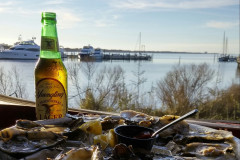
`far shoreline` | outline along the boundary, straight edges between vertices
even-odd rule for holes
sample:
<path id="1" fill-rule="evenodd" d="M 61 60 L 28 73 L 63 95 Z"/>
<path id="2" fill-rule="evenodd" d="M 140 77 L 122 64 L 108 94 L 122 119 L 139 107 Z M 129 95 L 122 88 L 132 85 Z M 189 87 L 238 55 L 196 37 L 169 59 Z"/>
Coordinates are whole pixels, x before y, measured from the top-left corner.
<path id="1" fill-rule="evenodd" d="M 167 54 L 165 53 L 174 54 L 220 54 L 222 53 L 217 53 L 201 52 L 193 52 L 177 51 L 136 51 L 126 50 L 110 49 L 102 49 L 104 53 L 141 53 L 145 54 L 143 53 L 152 54 L 163 54 L 161 53 Z M 65 52 L 80 52 L 81 48 L 64 48 Z"/>

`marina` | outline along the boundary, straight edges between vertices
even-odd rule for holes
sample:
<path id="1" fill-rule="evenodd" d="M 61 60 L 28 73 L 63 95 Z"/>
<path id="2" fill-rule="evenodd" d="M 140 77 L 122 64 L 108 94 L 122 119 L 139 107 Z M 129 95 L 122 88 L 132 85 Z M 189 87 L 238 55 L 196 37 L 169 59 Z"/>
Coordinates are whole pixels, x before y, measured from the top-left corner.
<path id="1" fill-rule="evenodd" d="M 106 60 L 152 60 L 152 55 L 140 52 L 141 51 L 131 52 L 133 53 L 127 52 L 119 52 L 121 53 L 115 52 L 116 53 L 110 52 L 104 52 L 104 50 L 100 48 L 96 48 L 96 49 L 90 45 L 86 46 L 82 46 L 84 47 L 80 50 L 80 52 L 74 55 L 70 54 L 68 55 L 72 58 L 78 58 L 82 60 L 93 60 L 97 61 Z"/>

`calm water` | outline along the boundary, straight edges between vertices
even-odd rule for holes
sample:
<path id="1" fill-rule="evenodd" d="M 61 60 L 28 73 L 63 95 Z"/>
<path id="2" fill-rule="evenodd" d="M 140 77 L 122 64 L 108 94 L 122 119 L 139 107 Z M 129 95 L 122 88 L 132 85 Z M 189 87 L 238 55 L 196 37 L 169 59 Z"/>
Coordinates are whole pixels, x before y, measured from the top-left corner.
<path id="1" fill-rule="evenodd" d="M 141 61 L 141 70 L 145 70 L 144 76 L 148 81 L 144 83 L 143 90 L 150 90 L 151 86 L 156 84 L 156 81 L 162 79 L 166 74 L 166 73 L 172 69 L 173 65 L 179 64 L 189 64 L 193 63 L 195 64 L 199 64 L 204 62 L 210 65 L 212 69 L 219 73 L 219 75 L 222 80 L 220 84 L 221 88 L 225 88 L 232 84 L 232 82 L 239 83 L 240 81 L 240 71 L 237 66 L 237 62 L 221 63 L 217 62 L 217 57 L 212 54 L 178 54 L 171 53 L 166 54 L 163 53 L 159 54 L 153 54 L 153 61 Z M 9 69 L 13 66 L 16 66 L 21 77 L 26 85 L 28 94 L 28 100 L 35 100 L 34 95 L 34 68 L 37 61 L 27 60 L 0 60 L 0 67 L 4 67 L 5 70 Z M 103 61 L 101 62 L 93 62 L 97 69 L 95 73 L 99 72 L 99 70 L 105 66 L 108 67 L 118 66 L 118 65 L 122 67 L 125 72 L 125 80 L 127 84 L 131 84 L 131 80 L 137 79 L 132 73 L 137 70 L 138 61 Z M 73 63 L 84 63 L 77 60 L 65 59 L 64 62 L 65 66 L 67 67 Z M 80 76 L 81 74 L 80 81 L 82 82 L 82 86 L 86 84 L 86 79 L 81 70 Z M 73 90 L 70 80 L 69 83 L 69 96 L 74 95 L 71 91 Z M 70 100 L 69 105 L 70 107 L 76 105 L 73 100 Z"/>

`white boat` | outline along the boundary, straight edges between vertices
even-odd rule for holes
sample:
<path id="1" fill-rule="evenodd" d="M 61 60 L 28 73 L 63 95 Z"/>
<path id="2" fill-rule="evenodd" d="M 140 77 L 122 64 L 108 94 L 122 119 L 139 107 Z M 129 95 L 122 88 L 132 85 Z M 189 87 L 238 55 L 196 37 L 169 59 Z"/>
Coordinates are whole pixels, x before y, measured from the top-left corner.
<path id="1" fill-rule="evenodd" d="M 10 49 L 4 50 L 0 52 L 0 59 L 38 59 L 39 57 L 40 50 L 40 46 L 37 45 L 34 41 L 35 40 L 30 40 L 28 41 L 22 41 L 17 43 L 12 47 Z"/>
<path id="2" fill-rule="evenodd" d="M 89 45 L 88 46 L 84 46 L 81 50 L 78 56 L 78 58 L 82 59 L 87 58 L 91 57 L 90 56 L 90 55 L 94 54 L 95 51 L 93 47 Z"/>
<path id="3" fill-rule="evenodd" d="M 30 60 L 34 60 L 39 58 L 40 52 L 40 46 L 35 43 L 34 40 L 30 40 L 28 41 L 24 41 L 16 42 L 14 46 L 6 50 L 4 50 L 0 51 L 0 59 L 15 59 Z M 64 53 L 64 48 L 60 48 L 60 50 L 62 58 L 66 58 L 66 55 Z"/>
<path id="4" fill-rule="evenodd" d="M 221 62 L 233 62 L 237 61 L 237 57 L 233 56 L 230 56 L 228 53 L 228 38 L 225 38 L 225 32 L 224 32 L 223 47 L 223 52 L 218 59 L 220 63 Z"/>
<path id="5" fill-rule="evenodd" d="M 95 60 L 102 60 L 104 55 L 103 54 L 103 50 L 100 48 L 96 48 L 93 54 L 92 54 L 89 56 Z"/>
<path id="6" fill-rule="evenodd" d="M 65 50 L 63 46 L 60 46 L 59 50 L 61 54 L 61 58 L 67 58 L 67 54 L 63 53 L 65 52 Z"/>

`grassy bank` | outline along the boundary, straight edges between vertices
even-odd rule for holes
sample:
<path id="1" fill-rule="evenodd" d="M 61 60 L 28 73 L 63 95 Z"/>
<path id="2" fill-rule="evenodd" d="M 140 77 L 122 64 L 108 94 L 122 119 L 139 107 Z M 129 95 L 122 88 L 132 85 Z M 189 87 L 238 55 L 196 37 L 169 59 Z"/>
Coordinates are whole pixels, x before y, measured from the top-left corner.
<path id="1" fill-rule="evenodd" d="M 117 112 L 127 109 L 130 109 L 146 113 L 152 115 L 160 116 L 168 114 L 182 115 L 191 110 L 196 108 L 200 111 L 196 118 L 205 119 L 232 120 L 240 120 L 240 86 L 236 84 L 232 84 L 229 88 L 220 90 L 216 85 L 214 88 L 209 88 L 209 84 L 214 78 L 216 76 L 213 70 L 206 64 L 201 64 L 197 65 L 193 64 L 189 65 L 174 66 L 172 70 L 168 72 L 165 78 L 161 79 L 146 92 L 142 91 L 142 88 L 147 79 L 144 75 L 144 70 L 142 70 L 140 62 L 137 66 L 137 70 L 133 73 L 135 77 L 132 81 L 131 86 L 126 87 L 125 76 L 124 72 L 120 66 L 112 68 L 104 68 L 98 73 L 102 74 L 95 73 L 94 64 L 90 62 L 85 64 L 82 66 L 76 66 L 69 68 L 70 78 L 78 91 L 79 108 Z M 88 80 L 87 86 L 81 88 L 79 85 L 77 71 L 82 68 Z"/>

